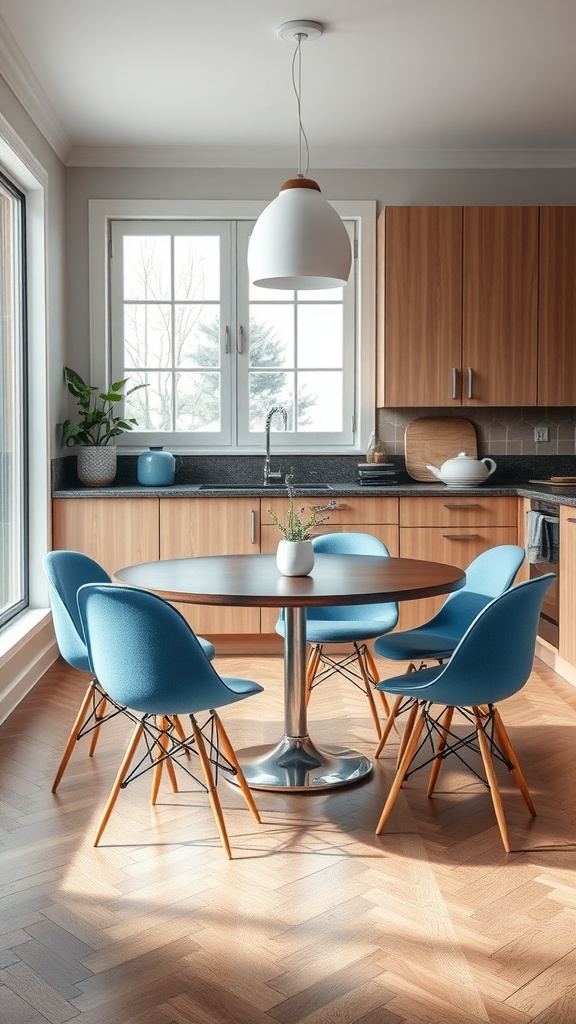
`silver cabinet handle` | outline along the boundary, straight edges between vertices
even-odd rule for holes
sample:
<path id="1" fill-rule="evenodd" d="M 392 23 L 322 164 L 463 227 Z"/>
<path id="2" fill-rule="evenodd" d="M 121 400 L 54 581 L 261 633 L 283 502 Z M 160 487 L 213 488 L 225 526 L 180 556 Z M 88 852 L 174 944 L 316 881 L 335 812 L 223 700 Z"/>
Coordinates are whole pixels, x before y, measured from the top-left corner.
<path id="1" fill-rule="evenodd" d="M 457 389 L 458 371 L 456 367 L 453 367 L 452 370 L 452 396 L 451 394 L 452 399 L 457 399 Z"/>
<path id="2" fill-rule="evenodd" d="M 469 534 L 444 534 L 441 536 L 445 539 L 456 540 L 473 539 L 478 537 L 479 535 L 475 533 L 471 533 Z"/>
<path id="3" fill-rule="evenodd" d="M 475 502 L 471 503 L 461 502 L 461 503 L 454 502 L 452 503 L 444 503 L 443 506 L 447 509 L 453 509 L 476 508 L 480 505 Z"/>
<path id="4" fill-rule="evenodd" d="M 468 398 L 472 400 L 473 394 L 472 395 L 473 388 L 473 367 L 468 367 L 467 375 L 468 379 Z"/>
<path id="5" fill-rule="evenodd" d="M 256 541 L 256 514 L 255 510 L 251 510 L 250 515 L 250 543 L 255 545 Z"/>
<path id="6" fill-rule="evenodd" d="M 227 325 L 225 329 L 225 353 L 228 354 L 230 353 L 230 327 Z"/>
<path id="7" fill-rule="evenodd" d="M 576 523 L 576 518 L 567 517 L 566 522 L 571 523 Z"/>
<path id="8" fill-rule="evenodd" d="M 237 336 L 237 353 L 242 354 L 244 350 L 244 331 L 243 326 L 239 326 Z"/>

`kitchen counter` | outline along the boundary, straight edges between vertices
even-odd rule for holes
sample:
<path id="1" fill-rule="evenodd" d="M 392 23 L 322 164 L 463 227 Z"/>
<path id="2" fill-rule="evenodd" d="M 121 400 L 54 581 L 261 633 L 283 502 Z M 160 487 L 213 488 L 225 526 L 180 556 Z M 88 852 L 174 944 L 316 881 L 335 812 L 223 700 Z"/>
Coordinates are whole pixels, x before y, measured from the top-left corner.
<path id="1" fill-rule="evenodd" d="M 576 507 L 576 487 L 553 487 L 542 484 L 521 483 L 514 485 L 483 485 L 472 488 L 447 488 L 443 483 L 408 482 L 393 486 L 363 486 L 353 483 L 330 483 L 330 490 L 308 486 L 302 491 L 295 487 L 296 496 L 305 500 L 307 496 L 323 498 L 327 502 L 334 498 L 350 496 L 359 497 L 376 496 L 380 497 L 393 496 L 403 497 L 432 496 L 470 496 L 475 494 L 489 496 L 517 496 L 529 498 L 544 498 L 553 503 Z M 251 485 L 226 487 L 220 484 L 212 490 L 207 484 L 175 484 L 167 487 L 150 487 L 139 485 L 123 485 L 98 488 L 74 487 L 53 491 L 54 499 L 81 498 L 188 497 L 203 498 L 226 497 L 277 497 L 286 495 L 285 484 L 263 486 Z"/>

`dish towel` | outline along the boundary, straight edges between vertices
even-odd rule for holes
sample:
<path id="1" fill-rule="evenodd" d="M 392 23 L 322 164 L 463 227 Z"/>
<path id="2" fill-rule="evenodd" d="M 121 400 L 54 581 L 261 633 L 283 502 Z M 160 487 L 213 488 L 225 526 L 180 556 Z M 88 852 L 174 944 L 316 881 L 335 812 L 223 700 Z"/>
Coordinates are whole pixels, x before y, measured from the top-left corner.
<path id="1" fill-rule="evenodd" d="M 544 562 L 549 563 L 558 563 L 559 526 L 558 519 L 537 511 L 529 511 L 527 515 L 526 534 L 526 545 L 528 563 Z"/>

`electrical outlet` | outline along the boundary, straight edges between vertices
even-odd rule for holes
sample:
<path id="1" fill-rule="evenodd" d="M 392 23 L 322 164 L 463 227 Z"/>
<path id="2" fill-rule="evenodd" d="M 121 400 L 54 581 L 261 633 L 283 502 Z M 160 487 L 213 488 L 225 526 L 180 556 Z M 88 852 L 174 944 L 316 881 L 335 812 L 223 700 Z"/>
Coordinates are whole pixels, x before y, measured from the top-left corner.
<path id="1" fill-rule="evenodd" d="M 545 426 L 540 427 L 534 427 L 534 438 L 535 442 L 549 442 L 550 438 L 550 432 L 549 427 Z"/>

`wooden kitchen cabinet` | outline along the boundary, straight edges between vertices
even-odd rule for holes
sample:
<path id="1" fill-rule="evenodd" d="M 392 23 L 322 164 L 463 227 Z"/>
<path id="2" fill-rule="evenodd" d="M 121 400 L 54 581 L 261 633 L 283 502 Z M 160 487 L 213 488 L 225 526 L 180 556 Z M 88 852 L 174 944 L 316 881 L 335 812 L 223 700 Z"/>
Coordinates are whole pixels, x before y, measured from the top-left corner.
<path id="1" fill-rule="evenodd" d="M 400 556 L 441 562 L 465 569 L 478 554 L 496 545 L 517 543 L 518 531 L 517 497 L 487 497 L 474 495 L 470 497 L 446 497 L 400 498 Z M 444 597 L 401 603 L 399 629 L 410 629 L 426 621 L 442 606 Z"/>
<path id="2" fill-rule="evenodd" d="M 398 531 L 398 497 L 388 497 L 365 496 L 349 498 L 338 497 L 334 499 L 338 507 L 328 512 L 329 520 L 314 531 L 317 535 L 332 532 L 363 532 L 372 534 L 382 540 L 388 549 L 391 556 L 397 557 L 399 552 Z M 269 505 L 283 522 L 287 506 L 287 498 L 273 498 L 269 500 L 262 499 L 261 520 L 261 552 L 271 554 L 276 551 L 281 535 L 266 513 Z M 263 633 L 273 633 L 278 616 L 278 609 L 261 609 L 261 629 Z M 297 499 L 305 509 L 302 519 L 316 507 L 326 505 L 330 499 L 323 495 L 315 497 L 307 497 Z"/>
<path id="3" fill-rule="evenodd" d="M 576 361 L 574 353 L 576 333 L 576 207 L 542 207 L 540 211 L 539 308 L 538 406 L 573 406 L 576 401 Z"/>
<path id="4" fill-rule="evenodd" d="M 445 407 L 459 403 L 461 358 L 462 336 L 462 207 L 387 207 L 379 220 L 379 261 L 380 283 L 378 298 L 380 354 L 384 353 L 383 363 L 379 363 L 378 382 L 379 386 L 378 405 L 386 407 L 402 406 Z"/>
<path id="5" fill-rule="evenodd" d="M 559 619 L 559 656 L 576 669 L 576 508 L 567 506 L 560 506 L 560 546 Z"/>
<path id="6" fill-rule="evenodd" d="M 260 501 L 258 497 L 223 498 L 160 498 L 160 559 L 230 554 L 252 554 L 260 551 Z M 178 608 L 196 631 L 201 634 L 260 633 L 260 610 L 256 608 L 228 607 L 215 607 L 204 605 L 178 604 Z"/>
<path id="7" fill-rule="evenodd" d="M 53 548 L 74 550 L 82 552 L 99 562 L 110 575 L 120 568 L 141 562 L 154 561 L 159 558 L 159 499 L 151 498 L 77 498 L 55 499 L 52 504 L 52 522 Z"/>
<path id="8" fill-rule="evenodd" d="M 379 335 L 378 404 L 390 407 L 506 406 L 537 405 L 537 333 L 538 207 L 388 207 L 380 217 L 378 243 L 379 277 L 378 314 Z"/>

